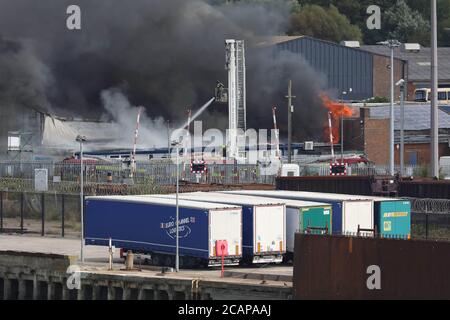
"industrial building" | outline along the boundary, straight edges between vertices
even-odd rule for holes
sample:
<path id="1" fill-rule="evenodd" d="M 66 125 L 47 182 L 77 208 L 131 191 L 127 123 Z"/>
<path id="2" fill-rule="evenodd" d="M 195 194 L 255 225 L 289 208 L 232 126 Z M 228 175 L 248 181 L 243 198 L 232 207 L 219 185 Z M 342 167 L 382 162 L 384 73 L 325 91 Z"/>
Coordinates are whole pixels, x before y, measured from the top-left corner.
<path id="1" fill-rule="evenodd" d="M 414 91 L 419 88 L 430 88 L 431 68 L 431 48 L 427 47 L 423 47 L 419 44 L 415 43 L 406 43 L 394 51 L 394 56 L 398 59 L 407 61 L 407 78 L 402 78 L 407 80 L 407 99 L 411 101 L 415 99 Z M 438 60 L 439 64 L 438 75 L 439 87 L 450 87 L 450 47 L 440 47 L 438 50 Z M 390 49 L 381 45 L 363 45 L 361 49 L 377 55 L 389 55 Z"/>
<path id="2" fill-rule="evenodd" d="M 80 148 L 76 141 L 76 137 L 80 134 L 96 138 L 89 142 L 89 148 L 95 149 L 111 147 L 120 147 L 120 133 L 113 123 L 104 122 L 93 120 L 88 120 L 60 117 L 52 114 L 39 107 L 30 107 L 14 105 L 2 105 L 0 116 L 0 135 L 1 139 L 0 148 L 0 160 L 13 160 L 30 161 L 49 160 L 64 157 Z"/>
<path id="3" fill-rule="evenodd" d="M 266 39 L 260 41 L 260 46 L 275 46 L 275 52 L 286 50 L 297 54 L 307 61 L 313 68 L 325 75 L 328 82 L 329 89 L 334 90 L 340 98 L 343 91 L 347 93 L 344 97 L 343 95 L 344 100 L 362 100 L 369 99 L 373 97 L 388 97 L 390 93 L 390 57 L 388 53 L 384 52 L 382 53 L 372 52 L 355 47 L 351 47 L 306 36 L 279 36 Z M 395 81 L 408 78 L 408 69 L 407 62 L 400 58 L 396 58 L 394 67 Z M 399 89 L 397 88 L 397 92 L 399 95 Z"/>

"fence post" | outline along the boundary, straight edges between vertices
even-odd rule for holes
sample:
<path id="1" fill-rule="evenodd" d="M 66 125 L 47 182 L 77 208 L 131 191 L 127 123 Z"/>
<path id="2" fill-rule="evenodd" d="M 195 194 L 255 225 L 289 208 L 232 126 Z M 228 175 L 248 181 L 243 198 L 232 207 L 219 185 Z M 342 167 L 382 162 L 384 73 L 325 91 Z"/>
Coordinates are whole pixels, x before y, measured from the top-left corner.
<path id="1" fill-rule="evenodd" d="M 426 219 L 425 218 L 426 231 L 425 229 L 426 235 L 426 239 L 428 239 L 428 234 L 429 234 L 428 230 L 429 224 L 428 216 L 429 216 L 428 212 L 425 213 Z"/>
<path id="2" fill-rule="evenodd" d="M 25 233 L 24 232 L 24 192 L 21 193 L 20 202 L 20 224 L 21 234 Z"/>
<path id="3" fill-rule="evenodd" d="M 61 196 L 61 236 L 64 237 L 65 235 L 65 196 L 63 193 Z"/>
<path id="4" fill-rule="evenodd" d="M 45 234 L 45 196 L 43 192 L 41 195 L 41 236 L 44 236 Z"/>

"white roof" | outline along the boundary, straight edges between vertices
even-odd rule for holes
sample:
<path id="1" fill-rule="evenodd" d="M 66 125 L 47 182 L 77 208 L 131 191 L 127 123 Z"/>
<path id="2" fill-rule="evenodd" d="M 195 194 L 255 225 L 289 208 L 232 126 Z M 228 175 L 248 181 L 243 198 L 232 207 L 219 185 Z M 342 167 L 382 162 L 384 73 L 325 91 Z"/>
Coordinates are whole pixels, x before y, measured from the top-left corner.
<path id="1" fill-rule="evenodd" d="M 279 199 L 266 199 L 261 197 L 241 195 L 231 195 L 218 192 L 195 192 L 191 193 L 179 193 L 179 199 L 198 201 L 205 201 L 220 202 L 222 201 L 229 204 L 242 205 L 249 206 L 272 205 L 286 205 Z M 175 194 L 169 195 L 162 195 L 161 196 L 173 199 L 175 198 Z M 156 197 L 160 197 L 159 195 L 155 195 Z"/>
<path id="2" fill-rule="evenodd" d="M 91 196 L 86 198 L 87 201 L 91 200 L 102 201 L 113 201 L 135 203 L 154 204 L 158 205 L 173 206 L 177 205 L 175 199 L 169 198 L 149 196 Z M 238 206 L 233 206 L 229 204 L 206 202 L 197 201 L 179 200 L 179 207 L 210 210 L 219 209 L 242 209 Z"/>
<path id="3" fill-rule="evenodd" d="M 351 195 L 345 195 L 330 193 L 309 192 L 297 191 L 273 190 L 243 190 L 239 191 L 232 191 L 228 192 L 234 194 L 239 193 L 249 195 L 267 196 L 279 198 L 301 199 L 308 199 L 312 201 L 316 199 L 323 201 L 326 200 L 349 201 L 360 201 L 365 200 L 370 201 L 374 200 L 369 196 Z"/>
<path id="4" fill-rule="evenodd" d="M 275 198 L 277 197 L 276 190 L 273 195 L 269 192 L 273 192 L 269 190 L 266 195 L 251 194 L 251 196 L 255 196 L 264 198 L 266 200 L 273 202 L 279 202 L 284 203 L 287 207 L 296 208 L 316 207 L 320 207 L 324 206 L 328 207 L 331 205 L 328 203 L 316 202 L 310 201 L 298 200 L 282 198 Z M 219 193 L 229 194 L 232 194 L 236 196 L 243 195 L 238 191 L 223 191 Z M 261 191 L 259 190 L 254 190 L 257 191 Z M 248 190 L 243 190 L 246 191 Z"/>

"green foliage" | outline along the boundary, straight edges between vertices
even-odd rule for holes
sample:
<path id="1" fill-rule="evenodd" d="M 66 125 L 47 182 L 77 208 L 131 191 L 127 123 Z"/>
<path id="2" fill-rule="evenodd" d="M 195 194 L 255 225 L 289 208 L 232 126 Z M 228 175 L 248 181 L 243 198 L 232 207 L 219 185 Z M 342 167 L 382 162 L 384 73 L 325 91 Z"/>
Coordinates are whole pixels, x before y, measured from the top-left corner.
<path id="1" fill-rule="evenodd" d="M 386 11 L 385 15 L 385 19 L 387 26 L 390 31 L 388 33 L 389 38 L 396 39 L 403 43 L 408 42 L 414 42 L 425 43 L 429 40 L 430 30 L 430 26 L 429 22 L 424 20 L 420 13 L 411 9 L 404 0 L 397 0 L 395 5 Z"/>
<path id="2" fill-rule="evenodd" d="M 345 16 L 341 14 L 335 6 L 331 5 L 325 8 L 317 5 L 305 5 L 298 12 L 293 14 L 291 18 L 291 27 L 288 34 L 293 35 L 305 35 L 315 37 L 320 39 L 338 42 L 345 40 L 351 40 L 362 41 L 362 34 L 360 30 L 357 26 L 351 25 L 350 21 Z"/>
<path id="3" fill-rule="evenodd" d="M 399 6 L 398 2 L 390 0 L 298 0 L 301 5 L 318 5 L 324 8 L 333 5 L 337 7 L 340 13 L 346 16 L 352 25 L 357 25 L 363 33 L 363 39 L 366 44 L 374 44 L 379 41 L 385 40 L 395 35 L 395 36 L 410 42 L 418 42 L 425 46 L 430 46 L 430 33 L 429 28 L 431 12 L 431 5 L 429 0 L 404 0 Z M 450 46 L 450 32 L 444 29 L 450 27 L 450 0 L 437 0 L 438 12 L 438 41 L 440 46 Z M 368 17 L 365 10 L 371 5 L 377 5 L 381 7 L 382 21 L 382 30 L 368 30 L 366 26 L 366 21 Z"/>
<path id="4" fill-rule="evenodd" d="M 366 102 L 369 103 L 387 103 L 391 101 L 386 97 L 377 96 L 367 100 Z"/>

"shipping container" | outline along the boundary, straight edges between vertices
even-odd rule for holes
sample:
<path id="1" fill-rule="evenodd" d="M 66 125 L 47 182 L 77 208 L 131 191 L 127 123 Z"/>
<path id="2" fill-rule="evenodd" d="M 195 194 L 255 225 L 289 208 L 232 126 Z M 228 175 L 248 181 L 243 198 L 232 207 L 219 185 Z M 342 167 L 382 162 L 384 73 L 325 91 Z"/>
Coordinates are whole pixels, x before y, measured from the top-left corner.
<path id="1" fill-rule="evenodd" d="M 402 238 L 409 239 L 411 236 L 411 206 L 410 201 L 396 198 L 390 198 L 375 196 L 341 194 L 332 194 L 332 197 L 336 197 L 343 200 L 361 200 L 365 201 L 369 200 L 374 202 L 374 222 L 377 232 L 383 237 Z"/>
<path id="2" fill-rule="evenodd" d="M 300 200 L 316 202 L 323 202 L 332 205 L 332 230 L 333 234 L 355 234 L 361 229 L 374 230 L 375 226 L 374 221 L 374 201 L 369 199 L 362 199 L 357 196 L 353 198 L 347 195 L 343 196 L 335 194 L 295 191 L 273 190 L 240 190 L 238 191 L 228 191 L 229 194 L 239 194 L 266 197 L 266 196 L 275 198 L 284 199 Z M 365 231 L 360 234 L 367 234 Z"/>
<path id="3" fill-rule="evenodd" d="M 410 239 L 411 235 L 411 204 L 409 200 L 395 198 L 377 197 L 379 196 L 350 195 L 340 194 L 340 198 L 346 198 L 366 200 L 374 200 L 374 219 L 377 231 L 382 237 L 403 238 Z"/>
<path id="4" fill-rule="evenodd" d="M 402 200 L 380 199 L 375 201 L 375 221 L 380 235 L 384 237 L 397 237 L 411 239 L 411 206 L 410 201 Z"/>
<path id="5" fill-rule="evenodd" d="M 273 202 L 283 202 L 286 206 L 286 250 L 290 258 L 294 251 L 294 243 L 295 233 L 299 232 L 317 234 L 332 234 L 332 208 L 330 204 L 324 203 L 289 199 L 273 198 L 268 196 L 263 198 L 268 201 Z M 229 192 L 224 192 L 222 193 L 229 194 Z"/>
<path id="6" fill-rule="evenodd" d="M 108 246 L 110 237 L 114 246 L 127 250 L 148 255 L 152 264 L 174 266 L 174 256 L 176 252 L 176 202 L 172 199 L 166 199 L 132 196 L 104 196 L 102 197 L 87 197 L 85 202 L 84 233 L 86 245 L 95 245 Z M 230 265 L 239 264 L 242 254 L 242 207 L 233 205 L 179 200 L 179 245 L 180 263 L 181 267 L 212 266 L 221 264 L 221 257 L 217 253 L 216 246 L 225 242 L 229 253 L 225 258 L 225 264 Z"/>
<path id="7" fill-rule="evenodd" d="M 286 206 L 279 201 L 274 202 L 258 197 L 229 195 L 215 192 L 195 192 L 193 193 L 183 193 L 179 194 L 180 199 L 188 200 L 225 203 L 231 205 L 237 205 L 242 207 L 243 222 L 242 226 L 243 238 L 243 258 L 246 263 L 281 263 L 286 250 Z M 153 197 L 168 197 L 173 199 L 176 195 L 153 195 Z"/>

